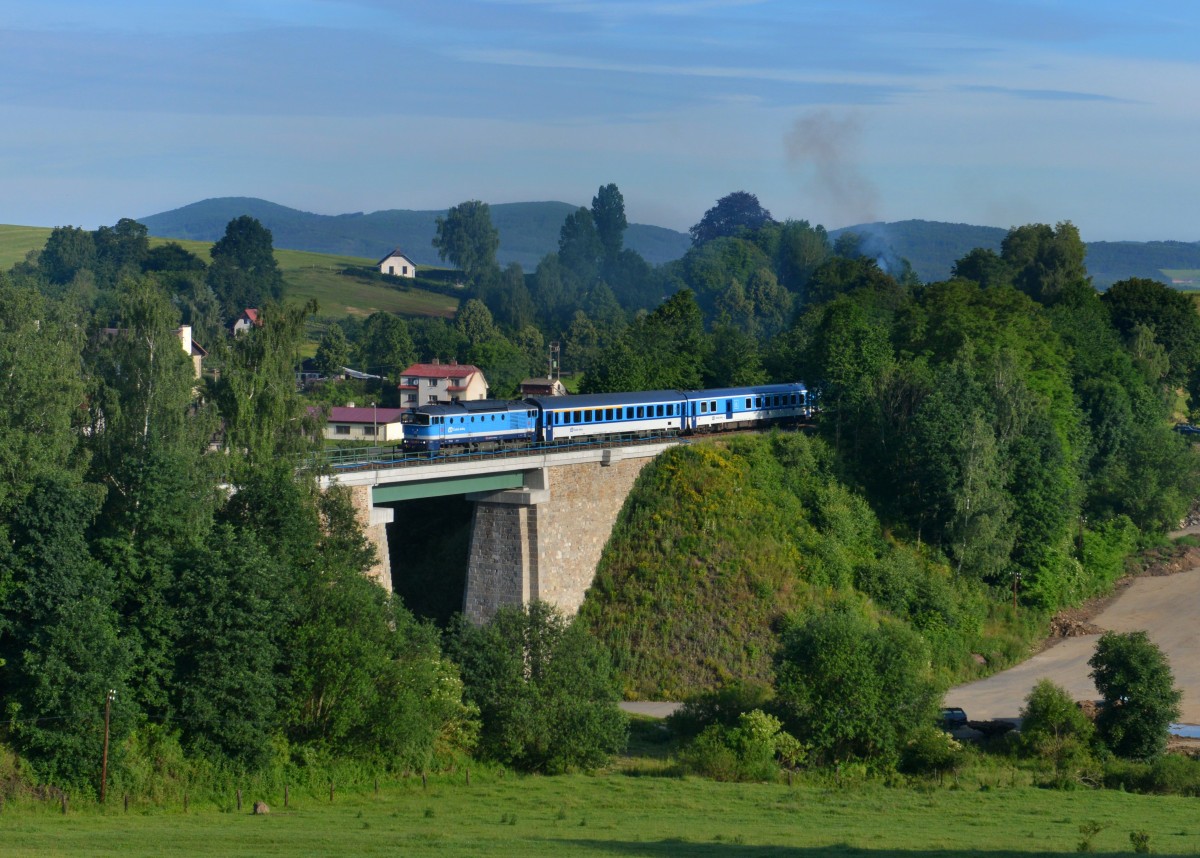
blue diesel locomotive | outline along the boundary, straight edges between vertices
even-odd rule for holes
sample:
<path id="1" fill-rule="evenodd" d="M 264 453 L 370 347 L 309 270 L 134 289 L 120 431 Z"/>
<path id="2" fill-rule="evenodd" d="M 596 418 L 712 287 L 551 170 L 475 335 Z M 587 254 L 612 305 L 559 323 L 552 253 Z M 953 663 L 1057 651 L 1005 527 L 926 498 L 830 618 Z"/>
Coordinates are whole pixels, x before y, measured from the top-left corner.
<path id="1" fill-rule="evenodd" d="M 812 403 L 803 383 L 783 383 L 693 391 L 664 390 L 644 392 L 535 397 L 517 401 L 485 400 L 423 406 L 402 417 L 404 451 L 434 453 L 447 449 L 493 450 L 536 444 L 675 436 L 756 427 L 787 421 L 795 422 L 812 416 Z"/>

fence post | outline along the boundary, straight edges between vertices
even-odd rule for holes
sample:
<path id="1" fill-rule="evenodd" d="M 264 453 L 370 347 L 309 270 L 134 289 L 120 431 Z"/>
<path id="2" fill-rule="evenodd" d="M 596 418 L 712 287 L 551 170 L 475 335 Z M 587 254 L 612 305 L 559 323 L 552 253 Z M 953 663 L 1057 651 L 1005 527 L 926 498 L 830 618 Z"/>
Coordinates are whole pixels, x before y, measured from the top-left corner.
<path id="1" fill-rule="evenodd" d="M 331 804 L 334 800 L 335 790 L 334 786 L 334 782 L 331 778 L 329 792 L 330 800 Z"/>
<path id="2" fill-rule="evenodd" d="M 284 789 L 284 806 L 285 810 L 288 806 L 289 800 L 289 785 L 285 782 Z"/>
<path id="3" fill-rule="evenodd" d="M 63 815 L 66 815 L 68 812 L 68 797 L 67 793 L 63 790 L 61 798 L 61 810 Z"/>
<path id="4" fill-rule="evenodd" d="M 129 797 L 128 793 L 124 793 L 124 812 L 127 813 L 129 805 Z"/>
<path id="5" fill-rule="evenodd" d="M 242 808 L 242 791 L 240 788 L 236 790 L 236 809 L 240 812 Z"/>

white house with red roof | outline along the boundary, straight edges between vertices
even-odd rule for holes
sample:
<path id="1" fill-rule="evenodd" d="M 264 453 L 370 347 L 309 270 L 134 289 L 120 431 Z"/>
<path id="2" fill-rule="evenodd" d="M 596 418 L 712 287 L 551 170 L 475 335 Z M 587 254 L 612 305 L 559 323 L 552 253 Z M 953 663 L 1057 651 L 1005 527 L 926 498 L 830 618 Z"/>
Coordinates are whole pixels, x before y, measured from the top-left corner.
<path id="1" fill-rule="evenodd" d="M 416 274 L 416 264 L 398 249 L 395 249 L 377 263 L 380 273 L 393 276 L 414 278 Z"/>
<path id="2" fill-rule="evenodd" d="M 452 362 L 444 365 L 436 360 L 431 363 L 419 363 L 411 365 L 401 373 L 398 388 L 402 405 L 407 409 L 413 409 L 423 405 L 487 399 L 488 385 L 482 371 L 476 366 Z"/>
<path id="3" fill-rule="evenodd" d="M 231 326 L 232 333 L 236 336 L 253 327 L 262 327 L 261 319 L 260 321 L 257 308 L 247 308 L 242 311 L 234 321 Z"/>
<path id="4" fill-rule="evenodd" d="M 353 406 L 334 407 L 330 410 L 324 433 L 325 439 L 335 441 L 373 441 L 381 444 L 387 442 L 398 442 L 402 440 L 401 415 L 405 409 L 380 407 L 371 405 L 357 407 Z M 320 409 L 310 408 L 310 413 L 317 413 Z"/>

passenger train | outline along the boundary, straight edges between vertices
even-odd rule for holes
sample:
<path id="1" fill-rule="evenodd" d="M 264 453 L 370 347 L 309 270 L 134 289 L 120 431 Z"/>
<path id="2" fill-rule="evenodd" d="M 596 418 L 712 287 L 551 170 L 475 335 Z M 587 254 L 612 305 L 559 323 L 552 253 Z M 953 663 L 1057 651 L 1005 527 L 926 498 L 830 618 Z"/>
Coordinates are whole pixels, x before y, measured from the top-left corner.
<path id="1" fill-rule="evenodd" d="M 804 420 L 812 416 L 812 403 L 806 387 L 800 383 L 782 383 L 693 391 L 664 390 L 644 392 L 533 397 L 522 400 L 483 400 L 422 406 L 402 417 L 404 451 L 435 453 L 447 449 L 492 450 L 528 445 L 676 436 L 754 427 Z"/>

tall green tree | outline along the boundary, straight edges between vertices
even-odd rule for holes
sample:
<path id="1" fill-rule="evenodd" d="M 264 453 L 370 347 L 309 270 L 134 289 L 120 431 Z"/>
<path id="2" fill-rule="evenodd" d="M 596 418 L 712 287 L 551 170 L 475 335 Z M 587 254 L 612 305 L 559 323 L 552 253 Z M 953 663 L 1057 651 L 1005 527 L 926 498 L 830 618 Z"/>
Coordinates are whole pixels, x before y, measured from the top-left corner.
<path id="1" fill-rule="evenodd" d="M 118 755 L 136 712 L 127 685 L 133 652 L 119 634 L 112 572 L 92 557 L 85 536 L 98 511 L 103 492 L 64 474 L 42 474 L 11 519 L 11 551 L 0 586 L 9 590 L 0 607 L 0 699 L 11 740 L 44 782 L 87 789 L 98 784 L 105 698 L 111 690 L 116 692 L 112 730 L 114 755 Z"/>
<path id="2" fill-rule="evenodd" d="M 597 276 L 604 251 L 604 245 L 594 223 L 592 212 L 582 207 L 575 212 L 567 216 L 560 231 L 558 256 L 562 265 L 576 276 L 581 283 L 588 284 Z"/>
<path id="3" fill-rule="evenodd" d="M 483 273 L 496 267 L 495 256 L 499 246 L 499 234 L 491 221 L 489 205 L 480 201 L 470 200 L 449 209 L 445 218 L 436 218 L 436 234 L 432 242 L 441 260 L 448 260 L 462 271 L 469 282 L 474 283 Z"/>
<path id="4" fill-rule="evenodd" d="M 1190 297 L 1160 282 L 1141 278 L 1130 278 L 1116 283 L 1100 297 L 1107 309 L 1120 336 L 1132 345 L 1139 326 L 1152 333 L 1154 340 L 1164 348 L 1170 364 L 1162 380 L 1175 387 L 1185 384 L 1200 361 L 1200 315 Z"/>
<path id="5" fill-rule="evenodd" d="M 223 368 L 222 376 L 213 386 L 213 394 L 224 424 L 226 449 L 236 457 L 229 461 L 235 481 L 243 465 L 253 468 L 281 460 L 290 466 L 302 455 L 313 449 L 319 436 L 317 420 L 307 412 L 306 405 L 296 390 L 295 368 L 299 365 L 307 320 L 316 312 L 315 300 L 303 306 L 267 304 L 258 309 L 261 325 L 224 344 L 219 354 Z"/>
<path id="6" fill-rule="evenodd" d="M 1011 229 L 1001 244 L 1001 257 L 1011 271 L 1013 286 L 1042 303 L 1052 304 L 1064 290 L 1089 280 L 1085 265 L 1086 246 L 1081 239 L 1077 228 L 1067 220 L 1052 228 L 1045 224 L 1031 224 Z"/>
<path id="7" fill-rule="evenodd" d="M 0 411 L 0 531 L 6 513 L 30 491 L 34 481 L 41 474 L 62 471 L 80 473 L 89 462 L 77 430 L 87 393 L 81 366 L 83 328 L 64 305 L 50 302 L 31 289 L 13 286 L 5 275 L 0 272 L 0 399 L 5 405 Z"/>
<path id="8" fill-rule="evenodd" d="M 366 372 L 385 376 L 394 382 L 398 380 L 401 372 L 416 360 L 417 352 L 408 326 L 404 320 L 390 313 L 376 311 L 365 319 L 356 347 L 356 355 L 360 368 Z"/>
<path id="9" fill-rule="evenodd" d="M 622 250 L 624 233 L 628 226 L 623 197 L 615 182 L 600 187 L 592 201 L 591 215 L 606 260 L 614 260 Z"/>
<path id="10" fill-rule="evenodd" d="M 339 325 L 333 324 L 328 327 L 322 337 L 317 349 L 315 360 L 318 370 L 327 377 L 340 376 L 348 364 L 350 356 L 350 347 L 343 330 Z"/>
<path id="11" fill-rule="evenodd" d="M 207 272 L 207 281 L 221 307 L 225 320 L 230 321 L 246 308 L 259 308 L 269 300 L 277 301 L 282 298 L 284 283 L 274 255 L 272 233 L 255 218 L 245 215 L 232 219 L 227 225 L 224 236 L 214 244 L 210 252 L 212 263 Z"/>
<path id="12" fill-rule="evenodd" d="M 174 631 L 169 599 L 179 554 L 204 542 L 217 502 L 216 478 L 205 451 L 217 424 L 212 409 L 197 401 L 193 364 L 181 347 L 177 312 L 159 285 L 150 278 L 124 279 L 119 287 L 117 326 L 98 336 L 88 354 L 95 385 L 89 404 L 88 446 L 92 449 L 91 479 L 107 487 L 102 517 L 94 528 L 98 554 L 108 565 L 122 570 L 118 583 L 122 630 L 139 651 L 134 692 L 137 702 L 157 718 L 167 712 Z"/>
<path id="13" fill-rule="evenodd" d="M 694 247 L 722 236 L 735 236 L 742 230 L 753 230 L 773 222 L 770 212 L 761 206 L 756 195 L 743 191 L 737 191 L 720 198 L 689 231 Z"/>

